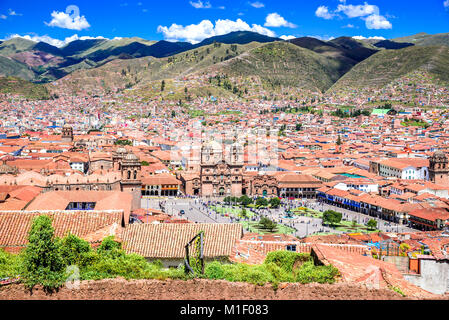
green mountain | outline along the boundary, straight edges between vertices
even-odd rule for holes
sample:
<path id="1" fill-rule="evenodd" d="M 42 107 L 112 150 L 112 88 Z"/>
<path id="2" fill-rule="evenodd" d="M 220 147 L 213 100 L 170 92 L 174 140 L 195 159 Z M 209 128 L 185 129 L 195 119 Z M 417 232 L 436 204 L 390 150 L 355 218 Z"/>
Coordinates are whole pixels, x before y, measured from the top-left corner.
<path id="1" fill-rule="evenodd" d="M 186 42 L 150 41 L 135 37 L 110 40 L 100 39 L 76 40 L 60 48 L 42 42 L 38 43 L 21 38 L 14 38 L 0 43 L 0 76 L 14 76 L 37 83 L 55 82 L 55 85 L 47 86 L 51 91 L 72 93 L 81 91 L 98 93 L 131 89 L 144 95 L 172 95 L 186 98 L 186 83 L 200 95 L 217 91 L 240 95 L 242 88 L 253 93 L 280 89 L 294 92 L 295 88 L 313 91 L 342 90 L 346 88 L 379 88 L 414 71 L 426 70 L 436 81 L 447 81 L 447 46 L 449 33 L 430 35 L 424 33 L 408 37 L 381 41 L 374 39 L 359 40 L 348 37 L 341 37 L 328 41 L 322 41 L 308 36 L 287 41 L 251 32 L 243 31 L 209 38 L 195 45 Z M 160 93 L 161 80 L 166 80 L 167 90 Z M 225 86 L 219 78 L 224 76 Z"/>
<path id="2" fill-rule="evenodd" d="M 339 75 L 341 76 L 350 70 L 353 66 L 362 61 L 371 55 L 378 51 L 376 50 L 367 50 L 365 54 L 354 54 L 353 49 L 348 49 L 344 47 L 329 41 L 322 41 L 318 39 L 309 37 L 303 37 L 294 39 L 287 41 L 298 46 L 304 48 L 311 50 L 330 59 L 334 59 L 340 63 L 338 70 Z"/>
<path id="3" fill-rule="evenodd" d="M 378 52 L 362 62 L 358 64 L 336 82 L 329 91 L 337 91 L 355 88 L 364 89 L 364 88 L 377 89 L 381 88 L 399 78 L 417 71 L 427 72 L 436 82 L 449 82 L 449 48 L 444 46 L 425 47 L 419 46 L 413 46 L 397 50 L 383 50 Z"/>
<path id="4" fill-rule="evenodd" d="M 186 76 L 198 72 L 216 64 L 223 62 L 260 45 L 254 42 L 246 45 L 228 45 L 217 43 L 183 52 L 169 57 L 162 58 L 146 57 L 135 59 L 117 59 L 106 63 L 97 68 L 83 69 L 78 70 L 57 81 L 58 85 L 69 92 L 76 92 L 88 87 L 90 91 L 120 89 L 135 87 L 136 88 L 148 87 L 151 82 L 172 79 L 181 79 Z M 184 90 L 184 86 L 180 89 Z"/>
<path id="5" fill-rule="evenodd" d="M 5 41 L 0 44 L 0 54 L 4 56 L 10 56 L 16 53 L 24 51 L 31 50 L 36 44 L 36 42 L 22 38 L 18 37 Z"/>
<path id="6" fill-rule="evenodd" d="M 342 66 L 340 61 L 333 57 L 320 54 L 308 49 L 303 48 L 288 42 L 271 42 L 260 46 L 218 65 L 213 69 L 235 77 L 260 79 L 263 86 L 268 89 L 276 89 L 282 87 L 293 87 L 316 91 L 323 91 L 328 89 L 342 74 Z"/>
<path id="7" fill-rule="evenodd" d="M 212 44 L 215 42 L 227 44 L 247 44 L 253 42 L 266 43 L 268 42 L 281 41 L 281 39 L 267 36 L 255 32 L 247 31 L 236 31 L 224 35 L 216 36 L 206 39 L 193 47 L 200 47 L 206 45 Z"/>
<path id="8" fill-rule="evenodd" d="M 418 46 L 449 46 L 449 33 L 447 33 L 433 34 L 433 35 L 425 33 L 420 33 L 410 36 L 393 39 L 393 41 L 398 42 L 405 42 L 412 43 Z"/>
<path id="9" fill-rule="evenodd" d="M 406 48 L 407 47 L 415 45 L 412 43 L 402 42 L 398 42 L 387 40 L 383 40 L 378 42 L 373 43 L 374 46 L 378 48 L 390 49 L 391 50 Z"/>
<path id="10" fill-rule="evenodd" d="M 375 53 L 380 49 L 366 42 L 349 37 L 340 37 L 327 42 L 332 43 L 346 50 L 349 57 L 357 61 L 362 61 L 369 57 Z"/>

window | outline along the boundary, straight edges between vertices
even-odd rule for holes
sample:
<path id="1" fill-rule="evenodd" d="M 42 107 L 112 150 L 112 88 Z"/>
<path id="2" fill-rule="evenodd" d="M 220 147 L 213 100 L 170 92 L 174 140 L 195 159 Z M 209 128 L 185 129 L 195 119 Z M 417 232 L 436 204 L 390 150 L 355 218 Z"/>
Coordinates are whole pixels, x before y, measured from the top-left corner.
<path id="1" fill-rule="evenodd" d="M 296 252 L 296 245 L 287 245 L 286 248 L 287 251 L 291 251 Z"/>

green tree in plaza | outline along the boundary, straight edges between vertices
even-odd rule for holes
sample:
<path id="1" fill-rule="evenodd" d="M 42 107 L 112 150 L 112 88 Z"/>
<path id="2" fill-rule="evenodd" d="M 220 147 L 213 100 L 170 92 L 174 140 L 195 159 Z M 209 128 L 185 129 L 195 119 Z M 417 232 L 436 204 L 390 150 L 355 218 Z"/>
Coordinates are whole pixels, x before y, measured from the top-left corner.
<path id="1" fill-rule="evenodd" d="M 302 127 L 302 124 L 301 123 L 297 123 L 295 127 L 296 131 L 300 131 Z"/>
<path id="2" fill-rule="evenodd" d="M 256 203 L 256 207 L 260 208 L 261 207 L 267 207 L 268 205 L 268 200 L 264 198 L 257 198 Z"/>
<path id="3" fill-rule="evenodd" d="M 242 206 L 246 207 L 247 206 L 253 203 L 253 200 L 249 197 L 246 195 L 244 195 L 240 197 L 238 202 L 240 202 Z"/>
<path id="4" fill-rule="evenodd" d="M 247 212 L 245 208 L 243 208 L 240 215 L 241 215 L 241 217 L 245 219 L 245 218 L 249 217 L 248 216 Z"/>
<path id="5" fill-rule="evenodd" d="M 342 219 L 342 214 L 338 212 L 332 210 L 328 210 L 323 213 L 323 222 L 324 222 L 333 226 L 340 223 Z"/>
<path id="6" fill-rule="evenodd" d="M 269 201 L 269 206 L 270 204 L 271 208 L 279 208 L 281 202 L 279 198 L 275 197 L 276 198 L 271 198 Z"/>
<path id="7" fill-rule="evenodd" d="M 61 286 L 65 279 L 63 259 L 54 238 L 54 231 L 51 220 L 47 215 L 34 218 L 28 237 L 28 244 L 24 253 L 23 270 L 22 275 L 26 286 L 31 290 L 34 286 L 38 284 L 42 285 L 45 291 L 50 292 Z"/>
<path id="8" fill-rule="evenodd" d="M 368 229 L 373 230 L 377 228 L 377 221 L 375 219 L 371 219 L 367 222 L 366 227 L 367 225 Z"/>
<path id="9" fill-rule="evenodd" d="M 264 217 L 260 220 L 259 224 L 259 228 L 266 230 L 269 232 L 274 232 L 277 228 L 277 224 L 273 221 L 268 218 Z"/>

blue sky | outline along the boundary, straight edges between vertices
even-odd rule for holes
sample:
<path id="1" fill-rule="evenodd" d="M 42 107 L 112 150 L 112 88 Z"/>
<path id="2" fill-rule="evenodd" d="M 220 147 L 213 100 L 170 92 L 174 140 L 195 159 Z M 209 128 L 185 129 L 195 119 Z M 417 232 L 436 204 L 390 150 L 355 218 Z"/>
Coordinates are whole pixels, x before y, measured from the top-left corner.
<path id="1" fill-rule="evenodd" d="M 226 33 L 237 30 L 251 30 L 272 36 L 285 37 L 313 36 L 324 39 L 341 36 L 355 36 L 393 38 L 422 32 L 437 33 L 449 32 L 449 0 L 396 0 L 392 1 L 382 0 L 245 0 L 168 0 L 164 1 L 146 0 L 56 0 L 31 1 L 27 0 L 0 0 L 0 39 L 7 39 L 15 35 L 48 42 L 60 46 L 72 40 L 87 37 L 104 37 L 109 39 L 136 36 L 151 40 L 187 41 L 195 43 L 207 37 Z"/>

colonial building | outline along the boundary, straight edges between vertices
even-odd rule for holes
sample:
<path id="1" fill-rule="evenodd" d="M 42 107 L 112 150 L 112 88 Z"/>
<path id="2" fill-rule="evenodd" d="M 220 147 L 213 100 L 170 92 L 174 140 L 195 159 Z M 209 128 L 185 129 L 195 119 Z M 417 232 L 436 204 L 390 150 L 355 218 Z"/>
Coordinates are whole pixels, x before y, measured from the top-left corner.
<path id="1" fill-rule="evenodd" d="M 142 196 L 178 196 L 179 194 L 181 182 L 174 177 L 173 175 L 169 174 L 160 174 L 156 175 L 148 176 L 142 179 Z"/>
<path id="2" fill-rule="evenodd" d="M 314 198 L 316 195 L 316 190 L 322 186 L 322 182 L 309 175 L 303 175 L 296 173 L 276 173 L 260 175 L 250 172 L 243 173 L 244 159 L 243 148 L 237 144 L 230 145 L 226 148 L 216 142 L 212 142 L 205 145 L 201 148 L 201 155 L 199 163 L 199 172 L 192 170 L 178 174 L 178 179 L 182 184 L 182 190 L 185 194 L 190 195 L 206 197 L 219 197 L 234 196 L 239 197 L 243 195 L 254 197 L 258 196 L 263 197 L 273 197 Z"/>
<path id="3" fill-rule="evenodd" d="M 217 142 L 213 142 L 203 146 L 201 153 L 200 175 L 201 179 L 201 196 L 207 196 L 221 197 L 226 196 L 242 196 L 243 168 L 243 149 L 239 144 L 234 144 L 225 148 Z"/>

